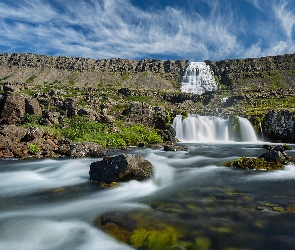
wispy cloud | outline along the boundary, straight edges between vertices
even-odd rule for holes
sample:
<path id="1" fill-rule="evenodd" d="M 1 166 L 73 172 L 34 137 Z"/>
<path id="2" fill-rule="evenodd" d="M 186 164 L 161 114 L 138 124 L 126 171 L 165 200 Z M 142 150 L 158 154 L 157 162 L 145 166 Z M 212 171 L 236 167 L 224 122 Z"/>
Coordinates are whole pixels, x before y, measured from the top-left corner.
<path id="1" fill-rule="evenodd" d="M 295 20 L 294 5 L 291 7 L 289 6 L 288 1 L 282 0 L 272 6 L 274 10 L 275 15 L 280 22 L 282 27 L 286 33 L 289 38 L 292 39 L 292 32 L 295 24 Z"/>
<path id="2" fill-rule="evenodd" d="M 204 0 L 184 1 L 187 6 L 189 3 L 202 4 L 206 7 L 207 13 L 199 12 L 193 8 L 189 8 L 181 5 L 156 9 L 152 7 L 145 9 L 137 7 L 129 0 L 96 0 L 74 1 L 24 0 L 20 1 L 14 0 L 9 1 L 0 0 L 0 47 L 12 52 L 17 51 L 38 53 L 88 57 L 95 58 L 106 58 L 115 57 L 137 59 L 151 57 L 197 60 L 214 59 L 212 60 L 237 57 L 254 57 L 279 50 L 283 53 L 289 53 L 294 46 L 292 38 L 292 32 L 294 25 L 294 14 L 287 1 L 280 0 L 268 10 L 268 16 L 272 16 L 283 28 L 288 37 L 283 41 L 276 38 L 271 39 L 267 38 L 270 33 L 258 34 L 259 26 L 262 27 L 263 21 L 256 28 L 257 33 L 251 28 L 246 17 L 235 14 L 237 11 L 233 1 L 214 1 Z M 259 4 L 259 0 L 248 0 L 259 12 L 266 12 Z M 245 42 L 250 35 L 255 36 L 254 40 Z"/>

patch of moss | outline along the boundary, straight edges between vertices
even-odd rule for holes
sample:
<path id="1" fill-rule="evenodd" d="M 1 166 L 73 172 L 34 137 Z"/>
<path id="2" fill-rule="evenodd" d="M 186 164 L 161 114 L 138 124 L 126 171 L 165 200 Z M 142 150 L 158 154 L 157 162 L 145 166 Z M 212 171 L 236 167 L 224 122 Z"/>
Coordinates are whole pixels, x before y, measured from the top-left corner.
<path id="1" fill-rule="evenodd" d="M 280 170 L 284 169 L 284 165 L 282 163 L 276 162 L 270 162 L 266 161 L 262 158 L 251 158 L 243 156 L 243 157 L 237 159 L 232 161 L 230 161 L 223 163 L 223 166 L 231 167 L 236 168 L 247 169 L 266 170 Z"/>
<path id="2" fill-rule="evenodd" d="M 176 242 L 178 238 L 178 234 L 176 230 L 172 227 L 168 227 L 162 230 L 152 229 L 140 228 L 133 231 L 131 235 L 129 240 L 130 244 L 136 248 L 143 250 L 167 250 L 171 248 Z"/>

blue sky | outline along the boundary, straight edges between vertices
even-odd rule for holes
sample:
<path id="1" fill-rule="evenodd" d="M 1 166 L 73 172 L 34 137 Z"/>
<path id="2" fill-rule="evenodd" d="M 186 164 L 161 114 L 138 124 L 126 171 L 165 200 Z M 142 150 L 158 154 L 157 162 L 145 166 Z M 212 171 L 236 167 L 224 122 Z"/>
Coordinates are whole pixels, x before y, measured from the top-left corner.
<path id="1" fill-rule="evenodd" d="M 187 59 L 192 61 L 217 60 L 235 58 L 244 58 L 295 53 L 295 0 L 289 0 L 0 0 L 0 52 L 15 52 L 86 57 L 97 59 L 108 58 L 122 58 L 138 60 L 148 58 L 167 60 Z"/>

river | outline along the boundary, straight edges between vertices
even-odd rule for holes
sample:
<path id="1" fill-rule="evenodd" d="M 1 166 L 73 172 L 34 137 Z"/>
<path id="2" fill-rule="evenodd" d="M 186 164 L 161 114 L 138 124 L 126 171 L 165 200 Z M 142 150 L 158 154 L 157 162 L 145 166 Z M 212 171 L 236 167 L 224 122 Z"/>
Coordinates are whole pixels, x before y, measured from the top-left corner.
<path id="1" fill-rule="evenodd" d="M 193 242 L 199 237 L 207 240 L 208 249 L 295 249 L 295 167 L 290 165 L 280 171 L 249 171 L 222 167 L 222 163 L 240 156 L 258 156 L 263 153 L 262 144 L 238 143 L 224 143 L 216 144 L 191 143 L 183 145 L 188 146 L 189 152 L 164 152 L 163 150 L 141 149 L 135 148 L 127 152 L 145 156 L 155 167 L 155 174 L 153 179 L 144 182 L 130 181 L 113 188 L 102 188 L 94 183 L 90 183 L 88 173 L 90 163 L 100 159 L 65 159 L 55 160 L 49 159 L 25 161 L 0 160 L 0 249 L 6 250 L 15 249 L 30 250 L 61 249 L 65 250 L 82 249 L 116 250 L 133 249 L 129 246 L 118 242 L 100 230 L 94 227 L 93 222 L 97 216 L 111 211 L 148 210 L 163 213 L 163 219 L 182 229 L 184 233 L 183 242 Z M 295 150 L 286 152 L 295 157 Z"/>

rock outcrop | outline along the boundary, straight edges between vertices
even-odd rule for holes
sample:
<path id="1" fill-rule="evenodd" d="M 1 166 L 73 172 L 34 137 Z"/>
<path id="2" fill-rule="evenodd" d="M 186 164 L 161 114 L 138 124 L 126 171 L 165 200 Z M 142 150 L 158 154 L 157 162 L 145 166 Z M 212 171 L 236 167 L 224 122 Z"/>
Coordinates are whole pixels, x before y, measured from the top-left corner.
<path id="1" fill-rule="evenodd" d="M 90 142 L 80 142 L 76 143 L 71 143 L 70 146 L 70 157 L 73 158 L 78 158 L 93 157 L 97 158 L 104 157 L 106 154 L 106 150 L 100 145 L 96 143 Z"/>
<path id="2" fill-rule="evenodd" d="M 279 110 L 272 110 L 267 113 L 264 118 L 262 127 L 263 131 L 263 134 L 265 138 L 273 141 L 284 142 L 290 143 L 295 141 L 295 130 L 293 116 L 292 112 L 285 110 L 277 111 Z"/>
<path id="3" fill-rule="evenodd" d="M 105 184 L 109 184 L 113 182 L 124 182 L 134 180 L 142 181 L 152 177 L 154 170 L 154 168 L 150 162 L 140 155 L 129 155 L 123 154 L 125 155 L 120 155 L 112 157 L 113 156 L 106 157 L 100 161 L 94 162 L 90 165 L 90 169 L 89 173 L 91 182 L 93 181 Z"/>
<path id="4" fill-rule="evenodd" d="M 277 145 L 279 146 L 271 145 L 263 145 L 264 149 L 268 150 L 267 152 L 256 158 L 252 157 L 246 157 L 244 156 L 235 160 L 227 162 L 224 163 L 223 166 L 245 169 L 266 170 L 280 170 L 284 169 L 286 163 L 294 162 L 294 159 L 293 159 L 287 155 L 284 151 L 287 150 L 291 150 L 292 148 L 285 144 L 283 145 Z"/>

